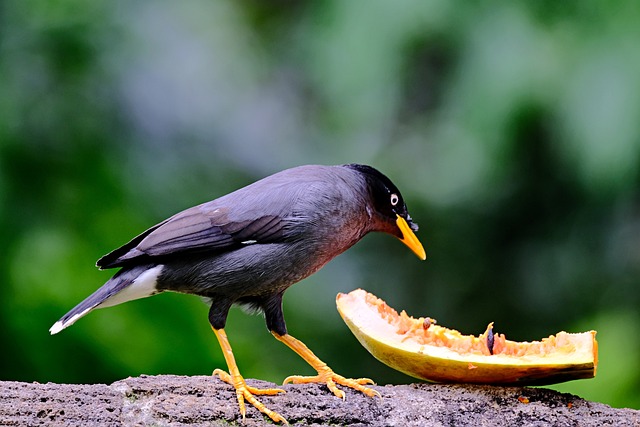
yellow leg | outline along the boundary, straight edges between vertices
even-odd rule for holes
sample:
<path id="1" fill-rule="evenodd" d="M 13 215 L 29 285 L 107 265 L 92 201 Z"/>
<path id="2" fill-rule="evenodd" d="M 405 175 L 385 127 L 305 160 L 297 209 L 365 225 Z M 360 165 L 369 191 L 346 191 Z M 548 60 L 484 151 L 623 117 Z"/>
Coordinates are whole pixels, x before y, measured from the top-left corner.
<path id="1" fill-rule="evenodd" d="M 253 396 L 256 395 L 274 395 L 285 391 L 281 389 L 260 389 L 247 385 L 238 368 L 230 345 L 225 330 L 212 328 L 219 342 L 230 373 L 218 369 L 214 370 L 212 375 L 217 376 L 222 380 L 234 386 L 241 414 L 244 420 L 246 414 L 245 401 L 246 400 L 261 412 L 268 416 L 275 422 L 281 422 L 288 424 L 285 418 L 279 414 L 266 408 L 267 407 Z"/>
<path id="2" fill-rule="evenodd" d="M 381 397 L 379 392 L 363 385 L 368 384 L 374 384 L 373 380 L 366 378 L 354 379 L 346 378 L 337 374 L 313 353 L 305 344 L 288 334 L 282 335 L 272 332 L 275 338 L 282 342 L 290 348 L 300 356 L 319 373 L 318 375 L 309 377 L 299 376 L 289 376 L 284 380 L 284 384 L 291 382 L 296 384 L 305 383 L 326 383 L 327 387 L 338 397 L 345 399 L 345 393 L 337 387 L 335 383 L 358 390 L 371 397 L 377 396 Z"/>

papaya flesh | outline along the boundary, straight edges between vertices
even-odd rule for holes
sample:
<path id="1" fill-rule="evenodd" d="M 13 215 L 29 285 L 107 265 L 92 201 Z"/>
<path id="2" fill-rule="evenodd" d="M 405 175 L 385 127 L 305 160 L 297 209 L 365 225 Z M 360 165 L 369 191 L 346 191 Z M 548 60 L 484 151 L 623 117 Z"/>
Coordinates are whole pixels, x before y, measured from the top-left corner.
<path id="1" fill-rule="evenodd" d="M 595 377 L 597 366 L 597 344 L 595 331 L 576 333 L 561 332 L 535 342 L 518 342 L 507 340 L 503 334 L 494 333 L 492 324 L 479 336 L 467 335 L 438 325 L 430 318 L 413 318 L 403 311 L 399 314 L 382 300 L 363 290 L 359 289 L 346 294 L 337 294 L 338 311 L 350 329 L 363 346 L 376 358 L 387 365 L 410 376 L 433 382 L 517 385 L 545 385 L 578 379 Z"/>

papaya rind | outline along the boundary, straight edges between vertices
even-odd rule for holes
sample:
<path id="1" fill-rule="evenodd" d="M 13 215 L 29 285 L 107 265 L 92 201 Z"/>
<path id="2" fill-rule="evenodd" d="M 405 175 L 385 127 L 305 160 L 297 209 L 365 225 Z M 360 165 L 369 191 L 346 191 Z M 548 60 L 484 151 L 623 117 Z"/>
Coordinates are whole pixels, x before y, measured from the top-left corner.
<path id="1" fill-rule="evenodd" d="M 422 344 L 397 333 L 397 328 L 382 317 L 376 307 L 367 303 L 367 292 L 359 289 L 347 294 L 338 294 L 336 301 L 339 313 L 352 332 L 363 346 L 376 358 L 387 365 L 410 376 L 432 382 L 516 385 L 547 385 L 571 380 L 591 378 L 595 376 L 597 365 L 597 342 L 595 338 L 596 332 L 570 333 L 562 332 L 558 334 L 565 334 L 575 348 L 573 352 L 559 351 L 543 356 L 534 355 L 520 356 L 473 354 L 475 353 L 462 354 L 446 347 Z"/>

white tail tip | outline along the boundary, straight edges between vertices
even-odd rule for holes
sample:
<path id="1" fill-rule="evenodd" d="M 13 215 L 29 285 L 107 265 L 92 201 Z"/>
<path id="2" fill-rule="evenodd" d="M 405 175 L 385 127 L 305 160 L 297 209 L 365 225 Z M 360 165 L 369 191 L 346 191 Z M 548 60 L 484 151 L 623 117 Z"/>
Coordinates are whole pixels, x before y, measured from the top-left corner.
<path id="1" fill-rule="evenodd" d="M 94 307 L 83 310 L 82 312 L 76 314 L 65 320 L 60 320 L 53 325 L 49 330 L 50 334 L 52 335 L 56 334 L 62 330 L 73 324 L 80 318 L 87 314 Z"/>
<path id="2" fill-rule="evenodd" d="M 65 326 L 61 321 L 57 321 L 49 330 L 50 334 L 52 335 L 56 334 L 65 328 Z"/>

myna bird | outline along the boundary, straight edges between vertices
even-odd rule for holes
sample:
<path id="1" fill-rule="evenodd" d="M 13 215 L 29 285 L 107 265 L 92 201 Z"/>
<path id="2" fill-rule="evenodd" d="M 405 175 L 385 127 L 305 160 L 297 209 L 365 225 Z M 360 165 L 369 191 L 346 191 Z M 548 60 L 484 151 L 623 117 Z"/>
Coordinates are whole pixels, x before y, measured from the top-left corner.
<path id="1" fill-rule="evenodd" d="M 124 245 L 99 259 L 96 264 L 100 269 L 121 268 L 110 280 L 60 319 L 50 329 L 51 334 L 56 334 L 94 309 L 106 307 L 168 291 L 200 295 L 210 302 L 209 321 L 222 349 L 229 372 L 216 369 L 213 374 L 235 387 L 241 414 L 245 415 L 245 399 L 276 422 L 287 422 L 281 415 L 265 407 L 254 395 L 283 393 L 282 389 L 258 389 L 247 385 L 238 368 L 224 329 L 229 310 L 232 305 L 242 305 L 263 311 L 269 332 L 299 355 L 317 371 L 318 375 L 312 377 L 290 376 L 284 382 L 303 383 L 324 382 L 336 396 L 344 398 L 344 393 L 335 384 L 351 387 L 370 396 L 379 394 L 365 385 L 373 382 L 368 379 L 349 379 L 336 374 L 301 342 L 288 334 L 282 310 L 282 297 L 287 288 L 310 275 L 372 231 L 385 232 L 397 237 L 421 259 L 426 259 L 425 251 L 414 233 L 419 228 L 412 221 L 399 190 L 386 176 L 370 166 L 350 164 L 337 166 L 308 165 L 282 171 L 212 201 L 187 209 L 152 227 Z"/>

